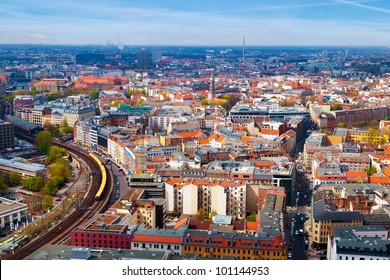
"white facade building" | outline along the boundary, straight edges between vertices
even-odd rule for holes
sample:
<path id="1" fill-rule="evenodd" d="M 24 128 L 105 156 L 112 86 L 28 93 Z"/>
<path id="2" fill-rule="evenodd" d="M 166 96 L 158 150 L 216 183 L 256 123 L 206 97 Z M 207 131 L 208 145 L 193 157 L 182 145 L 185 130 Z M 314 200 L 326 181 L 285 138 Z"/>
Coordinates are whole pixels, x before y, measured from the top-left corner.
<path id="1" fill-rule="evenodd" d="M 390 241 L 388 238 L 388 232 L 386 228 L 382 226 L 357 226 L 355 227 L 337 226 L 332 227 L 328 236 L 327 249 L 327 256 L 328 260 L 390 260 Z"/>

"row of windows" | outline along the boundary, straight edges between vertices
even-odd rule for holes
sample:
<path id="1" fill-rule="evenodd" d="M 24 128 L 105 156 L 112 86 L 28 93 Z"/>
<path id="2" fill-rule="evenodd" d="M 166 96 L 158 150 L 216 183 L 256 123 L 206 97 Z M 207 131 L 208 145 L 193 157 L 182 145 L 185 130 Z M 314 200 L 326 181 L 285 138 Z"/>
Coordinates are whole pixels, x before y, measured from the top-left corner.
<path id="1" fill-rule="evenodd" d="M 148 243 L 150 244 L 142 243 L 133 243 L 133 248 L 140 248 L 161 249 L 165 249 L 169 250 L 173 249 L 176 250 L 180 250 L 180 246 L 176 245 L 166 244 L 154 244 Z"/>
<path id="2" fill-rule="evenodd" d="M 113 239 L 114 236 L 114 239 L 118 239 L 118 238 L 123 236 L 121 235 L 109 235 L 104 236 L 101 234 L 85 234 L 85 237 L 98 238 L 106 238 Z M 79 237 L 83 238 L 84 237 L 84 233 L 77 234 L 76 232 L 75 236 L 76 238 Z M 126 235 L 126 239 L 129 239 L 129 236 Z"/>
<path id="3" fill-rule="evenodd" d="M 359 257 L 359 260 L 366 260 L 366 258 L 364 257 Z M 339 256 L 339 260 L 343 260 L 343 257 L 341 256 Z M 348 260 L 349 258 L 347 255 L 344 259 L 344 260 Z M 374 260 L 374 258 L 368 258 L 367 256 L 367 260 L 370 259 L 370 260 Z M 355 260 L 355 257 L 351 257 L 351 260 Z M 376 260 L 380 260 L 378 257 Z"/>
<path id="4" fill-rule="evenodd" d="M 270 256 L 283 256 L 284 254 L 283 252 L 277 251 L 267 251 L 248 249 L 230 249 L 220 248 L 200 247 L 184 246 L 184 251 L 182 252 L 191 252 L 191 248 L 195 252 L 217 253 L 230 254 L 237 254 L 252 255 L 259 256 L 257 255 Z"/>
<path id="5" fill-rule="evenodd" d="M 122 247 L 126 244 L 128 248 L 130 244 L 130 242 L 117 241 L 113 241 L 111 240 L 108 242 L 107 240 L 103 240 L 103 243 L 102 240 L 91 240 L 89 243 L 88 240 L 80 239 L 74 239 L 76 246 L 86 246 L 90 245 L 95 246 L 93 245 L 103 246 L 107 247 L 107 245 L 110 245 L 110 247 L 114 245 L 117 246 L 121 245 Z"/>

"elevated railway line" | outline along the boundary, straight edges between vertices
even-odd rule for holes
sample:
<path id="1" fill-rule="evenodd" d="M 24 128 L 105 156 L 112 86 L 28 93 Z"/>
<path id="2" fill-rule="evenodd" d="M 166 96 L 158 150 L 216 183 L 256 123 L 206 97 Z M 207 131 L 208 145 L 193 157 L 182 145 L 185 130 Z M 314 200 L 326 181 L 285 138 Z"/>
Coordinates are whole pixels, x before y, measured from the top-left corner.
<path id="1" fill-rule="evenodd" d="M 87 154 L 79 149 L 70 145 L 66 145 L 55 139 L 54 144 L 66 149 L 71 153 L 79 157 L 89 166 L 90 170 L 93 174 L 90 186 L 80 205 L 68 215 L 68 217 L 52 228 L 48 232 L 15 251 L 3 257 L 4 260 L 19 259 L 23 259 L 25 258 L 46 244 L 61 244 L 69 238 L 72 231 L 90 218 L 92 214 L 102 212 L 108 203 L 113 190 L 113 179 L 112 174 L 101 162 L 97 157 L 92 154 Z"/>

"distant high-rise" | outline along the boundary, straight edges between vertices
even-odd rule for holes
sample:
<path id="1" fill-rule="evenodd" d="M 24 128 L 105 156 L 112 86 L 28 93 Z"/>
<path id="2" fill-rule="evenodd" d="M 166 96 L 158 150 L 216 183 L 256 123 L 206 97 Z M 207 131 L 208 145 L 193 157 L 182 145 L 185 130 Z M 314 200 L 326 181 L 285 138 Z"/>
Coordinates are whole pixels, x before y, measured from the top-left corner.
<path id="1" fill-rule="evenodd" d="M 161 60 L 162 54 L 161 50 L 156 50 L 156 49 L 152 51 L 152 60 L 153 62 L 157 62 Z"/>
<path id="2" fill-rule="evenodd" d="M 214 99 L 215 87 L 215 81 L 214 76 L 212 71 L 210 79 L 210 85 L 208 95 L 208 101 L 212 101 L 213 97 Z"/>
<path id="3" fill-rule="evenodd" d="M 144 49 L 141 49 L 137 54 L 137 62 L 138 68 L 146 69 L 150 67 L 152 63 L 151 55 L 152 54 Z"/>

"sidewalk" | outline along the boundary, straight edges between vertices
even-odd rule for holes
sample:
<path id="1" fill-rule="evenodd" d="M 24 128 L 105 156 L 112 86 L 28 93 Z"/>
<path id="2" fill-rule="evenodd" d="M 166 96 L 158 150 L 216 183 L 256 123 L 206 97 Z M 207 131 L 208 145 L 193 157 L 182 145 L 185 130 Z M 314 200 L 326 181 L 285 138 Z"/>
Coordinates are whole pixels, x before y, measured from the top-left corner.
<path id="1" fill-rule="evenodd" d="M 72 172 L 74 172 L 75 176 L 75 177 L 71 179 L 69 183 L 68 183 L 63 187 L 59 190 L 58 195 L 61 196 L 65 196 L 71 192 L 86 192 L 88 189 L 89 176 L 89 172 L 86 168 L 86 166 L 84 162 L 73 157 L 73 161 L 71 163 L 72 168 Z M 80 169 L 77 169 L 77 166 L 79 162 Z"/>

